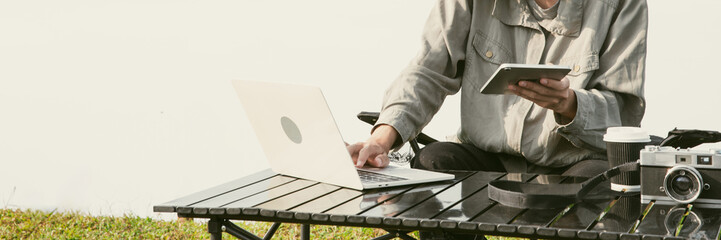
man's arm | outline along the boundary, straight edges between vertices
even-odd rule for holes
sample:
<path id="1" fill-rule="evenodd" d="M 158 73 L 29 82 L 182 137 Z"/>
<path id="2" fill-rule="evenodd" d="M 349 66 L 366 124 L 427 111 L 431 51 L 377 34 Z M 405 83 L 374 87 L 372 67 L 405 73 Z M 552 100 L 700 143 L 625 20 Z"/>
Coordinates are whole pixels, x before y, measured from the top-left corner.
<path id="1" fill-rule="evenodd" d="M 439 109 L 447 95 L 455 94 L 461 87 L 460 73 L 459 69 L 463 68 L 471 17 L 471 7 L 467 0 L 441 0 L 433 9 L 426 23 L 423 34 L 421 49 L 418 54 L 386 91 L 380 116 L 370 138 L 366 142 L 349 145 L 349 151 L 354 157 L 356 164 L 367 162 L 372 166 L 387 165 L 387 160 L 378 157 L 385 158 L 389 149 L 396 147 L 419 134 L 421 130 L 431 119 Z"/>

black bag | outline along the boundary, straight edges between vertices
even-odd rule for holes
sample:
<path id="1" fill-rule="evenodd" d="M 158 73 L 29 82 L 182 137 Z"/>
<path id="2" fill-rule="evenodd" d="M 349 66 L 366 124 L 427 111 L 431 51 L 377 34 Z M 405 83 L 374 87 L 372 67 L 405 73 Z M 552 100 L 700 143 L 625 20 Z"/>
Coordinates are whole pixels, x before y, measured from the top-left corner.
<path id="1" fill-rule="evenodd" d="M 698 130 L 680 130 L 676 128 L 669 132 L 667 137 L 660 143 L 660 146 L 669 146 L 677 148 L 691 148 L 699 145 L 705 143 L 712 143 L 721 141 L 721 133 L 716 131 Z"/>

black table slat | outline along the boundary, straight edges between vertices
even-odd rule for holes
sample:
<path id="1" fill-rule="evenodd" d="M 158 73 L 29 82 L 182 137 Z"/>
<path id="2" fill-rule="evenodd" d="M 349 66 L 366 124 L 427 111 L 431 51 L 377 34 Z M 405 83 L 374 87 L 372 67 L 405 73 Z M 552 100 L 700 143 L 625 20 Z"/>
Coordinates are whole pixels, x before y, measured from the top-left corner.
<path id="1" fill-rule="evenodd" d="M 433 217 L 433 219 L 444 220 L 467 221 L 471 218 L 491 205 L 495 202 L 489 199 L 488 198 L 487 188 L 483 188 L 482 190 L 473 194 L 461 202 L 448 208 L 441 213 L 437 216 Z"/>
<path id="2" fill-rule="evenodd" d="M 420 219 L 406 219 L 408 218 L 402 220 L 403 227 L 404 226 L 411 227 L 415 227 L 419 226 L 420 222 Z"/>
<path id="3" fill-rule="evenodd" d="M 677 206 L 667 205 L 662 205 L 656 204 L 652 206 L 649 212 L 644 219 L 639 225 L 635 233 L 646 234 L 650 234 L 664 236 L 669 236 L 667 230 L 665 226 L 665 218 L 670 210 Z M 641 209 L 645 209 L 648 205 L 643 204 Z"/>
<path id="4" fill-rule="evenodd" d="M 424 220 L 420 220 L 420 226 L 426 228 L 435 228 L 439 227 L 440 223 L 440 221 L 436 220 L 432 220 L 422 219 Z"/>
<path id="5" fill-rule="evenodd" d="M 348 216 L 346 220 L 349 222 L 354 223 L 362 223 L 366 220 L 365 219 L 364 217 L 356 216 Z"/>
<path id="6" fill-rule="evenodd" d="M 333 222 L 345 222 L 346 220 L 346 216 L 342 215 L 330 215 L 330 220 Z"/>
<path id="7" fill-rule="evenodd" d="M 276 175 L 271 169 L 267 169 L 248 176 L 237 179 L 214 187 L 191 194 L 159 205 L 155 205 L 153 208 L 154 212 L 174 212 L 176 207 L 181 206 L 187 206 L 204 200 L 245 186 Z"/>
<path id="8" fill-rule="evenodd" d="M 546 226 L 559 214 L 559 213 L 565 209 L 560 209 L 530 209 L 524 212 L 517 218 L 511 224 L 520 225 Z"/>
<path id="9" fill-rule="evenodd" d="M 385 218 L 383 219 L 383 223 L 384 225 L 393 226 L 399 226 L 401 223 L 401 219 L 399 218 Z"/>
<path id="10" fill-rule="evenodd" d="M 555 229 L 548 228 L 542 227 L 538 227 L 540 228 L 536 229 L 536 234 L 537 234 L 544 237 L 545 238 L 552 238 L 556 236 L 557 234 L 557 230 Z"/>
<path id="11" fill-rule="evenodd" d="M 695 222 L 694 223 L 688 224 L 684 224 L 684 228 L 681 232 L 688 231 L 691 229 L 687 230 L 686 228 L 692 228 L 696 226 L 699 219 L 703 223 L 697 232 L 699 233 L 703 233 L 711 239 L 719 239 L 718 235 L 721 227 L 721 209 L 712 209 L 697 207 L 695 205 L 692 209 L 693 214 L 694 213 L 699 217 L 695 220 L 691 219 Z M 690 236 L 694 234 L 692 234 L 685 236 Z"/>
<path id="12" fill-rule="evenodd" d="M 311 200 L 327 194 L 337 190 L 341 187 L 327 184 L 321 183 L 303 189 L 299 191 L 289 194 L 283 196 L 253 207 L 259 208 L 279 210 L 284 210 L 289 209 Z"/>
<path id="13" fill-rule="evenodd" d="M 341 203 L 343 203 L 360 196 L 364 193 L 360 191 L 352 189 L 343 188 L 321 197 L 291 209 L 290 210 L 298 212 L 323 212 L 336 206 Z"/>
<path id="14" fill-rule="evenodd" d="M 319 213 L 314 213 L 316 214 L 311 214 L 311 219 L 318 221 L 328 221 L 330 216 L 331 215 Z"/>
<path id="15" fill-rule="evenodd" d="M 482 232 L 496 232 L 496 230 L 497 224 L 483 223 L 478 223 L 477 225 L 477 229 Z"/>
<path id="16" fill-rule="evenodd" d="M 557 231 L 557 235 L 560 237 L 565 238 L 577 238 L 576 234 L 577 230 L 573 229 L 560 229 Z"/>
<path id="17" fill-rule="evenodd" d="M 496 230 L 503 233 L 515 233 L 517 230 L 517 226 L 505 224 L 500 224 L 496 226 Z"/>
<path id="18" fill-rule="evenodd" d="M 489 200 L 486 185 L 478 185 L 474 187 L 470 183 L 466 188 L 470 188 L 464 191 L 472 192 L 475 188 L 477 192 L 476 192 L 452 206 L 445 209 L 442 213 L 437 215 L 432 219 L 444 220 L 467 221 L 480 213 L 496 202 Z M 533 176 L 524 174 L 507 174 L 499 179 L 503 180 L 527 181 Z"/>
<path id="19" fill-rule="evenodd" d="M 618 240 L 620 237 L 620 233 L 614 232 L 600 232 L 598 238 L 602 240 Z"/>
<path id="20" fill-rule="evenodd" d="M 577 232 L 577 235 L 579 239 L 596 239 L 599 237 L 598 232 L 588 231 L 582 230 Z"/>
<path id="21" fill-rule="evenodd" d="M 665 237 L 653 236 L 643 236 L 642 239 L 645 240 L 663 240 L 664 238 Z"/>
<path id="22" fill-rule="evenodd" d="M 294 215 L 295 218 L 301 220 L 306 220 L 310 219 L 311 214 L 310 213 L 302 212 L 296 212 Z"/>
<path id="23" fill-rule="evenodd" d="M 458 224 L 458 228 L 460 229 L 473 231 L 477 229 L 478 225 L 477 223 L 465 222 L 459 222 Z"/>
<path id="24" fill-rule="evenodd" d="M 245 208 L 243 209 L 242 210 L 242 214 L 245 215 L 252 216 L 259 215 L 260 213 L 260 209 L 254 208 Z"/>
<path id="25" fill-rule="evenodd" d="M 267 190 L 287 183 L 296 180 L 296 178 L 289 177 L 281 175 L 277 175 L 270 178 L 262 180 L 235 190 L 219 195 L 191 205 L 192 207 L 197 208 L 215 208 L 223 206 L 227 204 Z"/>
<path id="26" fill-rule="evenodd" d="M 580 202 L 575 204 L 571 209 L 554 223 L 549 226 L 552 227 L 558 228 L 581 229 L 585 229 L 589 227 L 593 222 L 597 220 L 601 212 L 609 206 L 614 199 L 610 199 L 606 200 L 602 199 L 596 199 L 596 200 Z"/>
<path id="27" fill-rule="evenodd" d="M 283 219 L 291 219 L 295 216 L 294 215 L 292 212 L 284 211 L 278 211 L 277 213 L 276 211 L 276 216 Z"/>
<path id="28" fill-rule="evenodd" d="M 404 192 L 393 198 L 381 202 L 377 205 L 371 208 L 367 209 L 359 215 L 368 216 L 381 216 L 385 217 L 394 216 L 416 205 L 425 200 L 435 196 L 436 194 L 445 190 L 451 186 L 455 185 L 458 181 L 445 181 L 443 182 L 433 183 L 417 186 L 408 191 Z M 463 179 L 473 172 L 450 172 L 456 176 L 455 179 Z"/>
<path id="29" fill-rule="evenodd" d="M 365 222 L 369 224 L 377 225 L 381 224 L 383 219 L 379 217 L 366 217 Z"/>
<path id="30" fill-rule="evenodd" d="M 599 231 L 604 231 L 624 233 L 628 233 L 632 228 L 634 223 L 638 220 L 644 209 L 641 208 L 640 198 L 639 194 L 634 196 L 629 196 L 621 197 L 595 226 L 592 230 Z"/>
<path id="31" fill-rule="evenodd" d="M 477 191 L 479 186 L 483 186 L 492 180 L 496 179 L 504 175 L 503 173 L 491 172 L 479 172 L 467 178 L 447 189 L 437 194 L 433 197 L 409 209 L 396 217 L 411 218 L 430 218 L 438 214 L 442 210 L 454 205 L 471 194 Z"/>
<path id="32" fill-rule="evenodd" d="M 240 208 L 253 207 L 257 205 L 274 199 L 288 194 L 307 187 L 317 183 L 317 182 L 300 179 L 267 190 L 245 198 L 235 202 L 230 203 L 222 207 L 231 208 Z"/>
<path id="33" fill-rule="evenodd" d="M 519 233 L 526 235 L 531 235 L 536 233 L 536 227 L 530 226 L 519 225 L 517 231 Z"/>
<path id="34" fill-rule="evenodd" d="M 473 222 L 498 223 L 507 223 L 513 220 L 513 219 L 524 211 L 524 209 L 505 206 L 500 204 L 495 203 L 494 205 L 477 217 L 469 220 Z"/>
<path id="35" fill-rule="evenodd" d="M 642 235 L 634 234 L 620 234 L 619 237 L 620 240 L 640 240 L 642 237 Z"/>
<path id="36" fill-rule="evenodd" d="M 410 189 L 409 185 L 404 187 L 399 187 L 383 189 L 376 189 L 364 191 L 362 195 L 352 199 L 351 200 L 325 211 L 324 213 L 332 214 L 345 215 L 353 215 L 357 214 L 361 212 L 365 209 L 367 209 L 376 205 L 380 202 L 393 198 L 399 194 L 409 190 Z"/>
<path id="37" fill-rule="evenodd" d="M 585 229 L 598 218 L 600 213 L 606 208 L 613 199 L 609 200 L 598 200 L 595 202 L 584 202 L 576 203 L 570 210 L 554 223 L 550 227 L 560 228 L 577 229 Z"/>

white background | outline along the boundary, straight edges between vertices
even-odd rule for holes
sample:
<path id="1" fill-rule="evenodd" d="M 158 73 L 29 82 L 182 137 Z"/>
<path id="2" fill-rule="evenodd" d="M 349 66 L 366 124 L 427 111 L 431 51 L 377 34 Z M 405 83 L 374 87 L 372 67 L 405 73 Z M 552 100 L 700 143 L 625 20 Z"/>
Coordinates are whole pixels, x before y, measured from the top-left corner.
<path id="1" fill-rule="evenodd" d="M 71 210 L 107 215 L 135 214 L 140 216 L 169 217 L 152 213 L 152 206 L 267 168 L 264 157 L 230 83 L 230 79 L 243 79 L 292 82 L 320 86 L 323 90 L 346 141 L 361 141 L 368 136 L 369 126 L 355 119 L 355 114 L 364 110 L 378 110 L 384 89 L 416 53 L 425 20 L 435 0 L 377 0 L 355 1 L 340 0 L 274 1 L 251 0 L 231 1 L 172 1 L 150 0 L 106 1 L 76 0 L 60 1 L 38 0 L 18 1 L 0 0 L 0 207 Z M 650 20 L 646 91 L 648 105 L 643 127 L 652 134 L 663 136 L 674 127 L 720 130 L 721 82 L 718 76 L 721 28 L 713 27 L 721 2 L 708 0 L 682 4 L 666 1 L 649 1 Z M 458 97 L 451 96 L 425 133 L 440 138 L 454 133 L 458 126 Z M 719 147 L 715 144 L 700 147 Z"/>

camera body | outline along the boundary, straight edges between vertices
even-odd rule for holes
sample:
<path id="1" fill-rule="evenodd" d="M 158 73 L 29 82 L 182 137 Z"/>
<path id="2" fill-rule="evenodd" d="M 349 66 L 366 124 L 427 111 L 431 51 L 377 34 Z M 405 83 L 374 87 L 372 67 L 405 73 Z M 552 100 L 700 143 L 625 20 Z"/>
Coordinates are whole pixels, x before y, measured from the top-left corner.
<path id="1" fill-rule="evenodd" d="M 671 147 L 648 146 L 640 152 L 641 203 L 648 203 L 653 200 L 658 204 L 683 204 L 692 203 L 713 208 L 721 208 L 721 150 L 702 151 L 687 149 L 679 149 Z"/>

